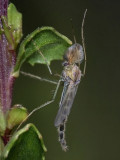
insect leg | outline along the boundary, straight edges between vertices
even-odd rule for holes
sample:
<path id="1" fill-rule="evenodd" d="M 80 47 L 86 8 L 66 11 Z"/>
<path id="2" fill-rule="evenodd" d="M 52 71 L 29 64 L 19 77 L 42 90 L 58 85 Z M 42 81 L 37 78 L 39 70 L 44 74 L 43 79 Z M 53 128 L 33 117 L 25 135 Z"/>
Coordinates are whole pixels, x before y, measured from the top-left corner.
<path id="1" fill-rule="evenodd" d="M 57 86 L 53 96 L 52 100 L 48 101 L 45 103 L 37 107 L 31 111 L 28 115 L 21 123 L 17 128 L 16 131 L 20 128 L 23 123 L 35 112 L 44 107 L 52 103 L 52 101 L 53 103 L 57 94 L 57 92 L 59 88 L 61 80 L 62 79 L 60 79 L 57 84 Z"/>
<path id="2" fill-rule="evenodd" d="M 30 73 L 28 73 L 21 71 L 20 72 L 22 75 L 30 77 L 34 79 L 39 79 L 37 80 L 43 81 L 54 84 L 57 84 L 57 82 L 43 78 L 40 77 L 32 74 Z"/>
<path id="3" fill-rule="evenodd" d="M 52 73 L 52 72 L 48 63 L 42 52 L 40 50 L 33 40 L 32 41 L 35 47 L 43 58 L 47 65 L 48 69 L 50 73 L 51 75 Z"/>

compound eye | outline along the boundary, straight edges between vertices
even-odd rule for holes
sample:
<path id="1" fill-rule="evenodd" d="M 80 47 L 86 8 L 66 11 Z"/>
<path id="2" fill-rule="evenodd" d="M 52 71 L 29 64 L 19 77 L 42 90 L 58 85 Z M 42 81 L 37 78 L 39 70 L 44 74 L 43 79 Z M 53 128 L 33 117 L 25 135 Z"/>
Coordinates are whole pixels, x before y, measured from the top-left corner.
<path id="1" fill-rule="evenodd" d="M 62 63 L 62 66 L 67 66 L 69 63 L 65 61 L 65 62 Z"/>
<path id="2" fill-rule="evenodd" d="M 67 52 L 63 57 L 64 60 L 68 61 Z"/>

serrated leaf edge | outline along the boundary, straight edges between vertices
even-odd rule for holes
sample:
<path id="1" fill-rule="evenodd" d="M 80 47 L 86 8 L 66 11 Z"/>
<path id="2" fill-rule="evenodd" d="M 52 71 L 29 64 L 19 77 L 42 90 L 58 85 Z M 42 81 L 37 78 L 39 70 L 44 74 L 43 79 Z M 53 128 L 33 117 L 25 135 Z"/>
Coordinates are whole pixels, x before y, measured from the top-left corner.
<path id="1" fill-rule="evenodd" d="M 67 37 L 60 33 L 55 29 L 52 27 L 46 26 L 42 26 L 44 27 L 38 28 L 28 35 L 27 34 L 27 38 L 26 36 L 25 38 L 22 42 L 19 49 L 18 54 L 18 58 L 17 56 L 18 62 L 17 60 L 16 64 L 18 63 L 20 59 L 19 58 L 19 54 L 22 58 L 22 54 L 23 55 L 25 51 L 25 47 L 26 45 L 36 34 L 41 32 L 42 31 L 46 30 L 50 30 L 56 34 L 58 36 L 64 40 L 70 45 L 72 45 L 72 41 L 67 38 Z M 13 77 L 18 77 L 19 75 L 19 70 L 16 71 L 16 65 L 14 69 L 14 70 L 12 74 Z"/>

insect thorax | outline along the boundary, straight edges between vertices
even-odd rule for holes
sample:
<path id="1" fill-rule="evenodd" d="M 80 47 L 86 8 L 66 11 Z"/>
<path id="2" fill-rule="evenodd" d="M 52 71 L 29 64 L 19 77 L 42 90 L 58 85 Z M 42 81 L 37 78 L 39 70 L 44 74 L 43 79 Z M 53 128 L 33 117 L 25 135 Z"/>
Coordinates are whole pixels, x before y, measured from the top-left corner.
<path id="1" fill-rule="evenodd" d="M 72 79 L 73 83 L 77 81 L 80 81 L 81 76 L 81 72 L 79 68 L 76 64 L 72 64 L 74 65 L 69 65 L 64 67 L 63 75 L 65 80 L 66 82 L 66 80 L 70 82 Z"/>

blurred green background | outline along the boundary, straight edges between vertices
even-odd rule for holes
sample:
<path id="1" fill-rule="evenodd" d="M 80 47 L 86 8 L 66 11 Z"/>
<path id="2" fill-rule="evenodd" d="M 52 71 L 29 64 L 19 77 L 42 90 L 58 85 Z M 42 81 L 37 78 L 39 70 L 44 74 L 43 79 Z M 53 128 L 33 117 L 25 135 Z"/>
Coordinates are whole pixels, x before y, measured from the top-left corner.
<path id="1" fill-rule="evenodd" d="M 67 143 L 69 147 L 69 151 L 65 153 L 61 150 L 60 144 L 58 142 L 58 135 L 55 127 L 54 126 L 54 120 L 57 113 L 60 98 L 62 90 L 62 85 L 60 88 L 54 103 L 40 110 L 32 115 L 28 122 L 33 122 L 39 129 L 43 136 L 45 144 L 48 150 L 46 154 L 46 160 L 120 160 L 120 96 L 120 86 L 119 88 L 120 76 L 119 71 L 120 67 L 119 63 L 120 57 L 120 52 L 119 54 L 120 46 L 120 1 L 104 0 L 42 0 L 44 1 L 36 0 L 11 0 L 11 2 L 15 4 L 18 10 L 23 13 L 23 29 L 24 37 L 38 27 L 45 26 L 52 26 L 61 33 L 73 40 L 70 18 L 72 18 L 74 26 L 77 42 L 81 43 L 81 35 L 80 30 L 84 12 L 87 7 L 88 10 L 85 22 L 84 32 L 87 56 L 87 65 L 86 76 L 81 81 L 68 121 L 66 129 L 66 135 Z M 21 75 L 16 81 L 14 89 L 13 104 L 19 103 L 27 107 L 29 111 L 33 110 L 34 108 L 51 99 L 55 86 L 50 84 L 29 78 Z M 29 72 L 50 79 L 56 80 L 59 78 L 57 77 L 50 76 L 47 67 L 44 65 L 36 65 L 34 68 L 27 64 L 22 67 L 23 71 Z M 61 61 L 54 61 L 51 65 L 52 72 L 60 74 L 62 70 Z"/>

